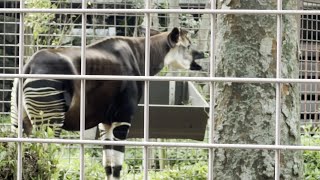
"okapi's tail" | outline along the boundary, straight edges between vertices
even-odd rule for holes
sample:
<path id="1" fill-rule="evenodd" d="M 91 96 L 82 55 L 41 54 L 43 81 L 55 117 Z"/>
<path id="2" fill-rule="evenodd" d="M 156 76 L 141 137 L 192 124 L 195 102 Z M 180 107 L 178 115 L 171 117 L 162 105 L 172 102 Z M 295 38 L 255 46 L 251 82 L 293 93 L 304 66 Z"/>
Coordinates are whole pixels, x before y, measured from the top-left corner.
<path id="1" fill-rule="evenodd" d="M 17 78 L 15 78 L 13 82 L 13 85 L 11 94 L 10 111 L 11 127 L 11 131 L 16 134 L 18 134 L 18 125 L 19 123 L 18 112 L 19 114 L 18 109 L 19 105 L 18 104 L 18 95 L 19 83 L 19 79 Z M 24 109 L 21 110 L 23 111 L 22 118 L 22 129 L 25 134 L 29 136 L 31 134 L 32 130 L 32 124 L 30 120 L 28 119 L 24 106 L 20 107 Z"/>
<path id="2" fill-rule="evenodd" d="M 18 93 L 18 85 L 19 79 L 17 78 L 15 78 L 13 82 L 12 92 L 11 93 L 10 110 L 11 127 L 11 131 L 15 133 L 18 127 Z"/>
<path id="3" fill-rule="evenodd" d="M 11 94 L 10 107 L 10 113 L 11 127 L 11 131 L 17 133 L 18 123 L 18 96 L 19 78 L 14 78 L 13 83 Z M 29 74 L 30 70 L 30 66 L 26 65 L 24 69 L 24 74 Z M 25 116 L 25 111 L 23 108 L 24 114 Z"/>

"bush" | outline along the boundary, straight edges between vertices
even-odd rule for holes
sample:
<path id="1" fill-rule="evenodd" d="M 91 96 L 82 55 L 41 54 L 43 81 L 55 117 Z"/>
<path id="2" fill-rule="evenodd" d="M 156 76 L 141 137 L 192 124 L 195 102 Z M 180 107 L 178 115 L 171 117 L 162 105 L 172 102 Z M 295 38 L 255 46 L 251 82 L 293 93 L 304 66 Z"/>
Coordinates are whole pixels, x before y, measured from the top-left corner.
<path id="1" fill-rule="evenodd" d="M 164 150 L 166 154 L 163 160 L 167 162 L 167 166 L 160 170 L 159 163 L 160 159 L 159 154 L 159 148 L 151 149 L 153 156 L 149 158 L 152 160 L 155 158 L 154 166 L 152 166 L 148 173 L 149 179 L 154 180 L 160 180 L 164 179 L 168 180 L 183 179 L 193 179 L 198 180 L 207 179 L 208 169 L 208 151 L 203 149 L 191 148 L 165 148 Z M 123 179 L 143 179 L 143 169 L 142 165 L 143 161 L 143 155 L 142 148 L 138 147 L 132 148 L 126 148 L 125 163 L 123 169 Z"/>
<path id="2" fill-rule="evenodd" d="M 200 180 L 207 179 L 208 169 L 208 163 L 204 161 L 200 161 L 192 165 L 181 164 L 177 164 L 171 167 L 166 168 L 160 171 L 149 171 L 148 173 L 149 179 L 154 180 L 164 180 L 162 179 L 169 180 L 175 180 L 179 179 L 184 180 Z M 143 172 L 135 174 L 130 173 L 128 174 L 124 174 L 124 179 L 143 179 Z M 124 169 L 127 168 L 125 164 Z"/>
<path id="3" fill-rule="evenodd" d="M 57 167 L 59 171 L 55 174 L 55 178 L 53 179 L 62 180 L 69 180 L 80 179 L 80 169 L 79 146 L 74 146 L 76 147 L 66 147 L 65 150 L 60 153 L 64 155 L 60 158 L 60 161 Z M 102 179 L 105 177 L 105 173 L 104 168 L 102 165 L 102 155 L 100 155 L 101 149 L 102 148 L 95 148 L 91 147 L 89 148 L 85 148 L 84 161 L 85 159 L 85 173 L 84 175 L 86 180 L 91 180 Z"/>
<path id="4" fill-rule="evenodd" d="M 74 148 L 66 147 L 67 145 L 40 143 L 23 143 L 23 155 L 22 159 L 23 165 L 23 173 L 22 171 L 23 180 L 30 180 L 47 179 L 64 180 L 79 179 L 80 165 L 79 148 Z M 17 143 L 11 142 L 0 142 L 0 179 L 17 179 Z M 102 179 L 105 175 L 101 160 L 101 148 L 97 149 L 93 148 L 86 148 L 85 157 L 85 176 L 87 180 Z M 35 136 L 39 138 L 54 138 L 54 132 L 50 129 L 47 131 L 39 131 L 35 132 Z M 8 128 L 0 128 L 0 137 L 12 137 L 17 136 L 9 131 Z"/>
<path id="5" fill-rule="evenodd" d="M 318 151 L 312 151 L 306 150 L 308 151 L 304 151 L 303 155 L 304 159 L 304 176 L 306 180 L 311 180 L 320 179 L 320 152 Z M 311 123 L 310 124 L 303 126 L 304 133 L 301 137 L 302 143 L 302 145 L 315 146 L 320 146 L 320 132 L 319 127 L 313 127 Z"/>
<path id="6" fill-rule="evenodd" d="M 22 150 L 23 154 L 22 161 L 23 170 L 22 175 L 24 180 L 41 179 L 51 179 L 53 174 L 58 171 L 57 166 L 59 159 L 60 146 L 54 144 L 32 143 L 23 143 L 23 147 Z M 0 179 L 17 179 L 17 151 L 17 143 L 9 142 L 0 142 Z M 1 128 L 0 137 L 13 137 L 16 135 L 9 131 L 4 128 Z M 54 136 L 47 133 L 42 133 L 42 137 Z"/>

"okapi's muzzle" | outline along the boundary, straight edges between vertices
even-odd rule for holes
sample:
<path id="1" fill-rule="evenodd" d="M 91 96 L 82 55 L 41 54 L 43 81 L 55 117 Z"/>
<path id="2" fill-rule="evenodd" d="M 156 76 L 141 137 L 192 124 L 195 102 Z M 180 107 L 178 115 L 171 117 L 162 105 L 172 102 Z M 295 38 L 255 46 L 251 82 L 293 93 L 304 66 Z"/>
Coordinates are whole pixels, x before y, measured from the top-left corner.
<path id="1" fill-rule="evenodd" d="M 199 64 L 195 62 L 195 60 L 200 59 L 206 58 L 205 57 L 205 53 L 203 52 L 198 51 L 194 50 L 192 50 L 192 59 L 193 59 L 190 65 L 190 70 L 194 70 L 198 71 L 202 70 L 202 68 Z"/>

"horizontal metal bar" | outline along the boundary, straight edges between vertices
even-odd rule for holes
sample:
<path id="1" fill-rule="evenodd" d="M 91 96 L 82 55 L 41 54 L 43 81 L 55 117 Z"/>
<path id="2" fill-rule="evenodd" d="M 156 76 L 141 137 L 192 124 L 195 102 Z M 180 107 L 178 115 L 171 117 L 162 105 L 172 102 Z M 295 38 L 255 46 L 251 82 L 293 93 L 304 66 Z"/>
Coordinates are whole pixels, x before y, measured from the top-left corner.
<path id="1" fill-rule="evenodd" d="M 4 103 L 10 103 L 10 101 L 0 101 L 0 103 L 6 104 Z M 1 112 L 0 114 L 2 114 Z"/>
<path id="2" fill-rule="evenodd" d="M 215 82 L 227 82 L 248 83 L 320 83 L 320 79 L 298 79 L 276 78 L 251 78 L 229 77 L 187 77 L 153 76 L 122 76 L 116 75 L 118 76 L 108 75 L 66 75 L 32 74 L 0 74 L 0 80 L 4 79 L 21 78 L 25 78 L 48 79 L 68 79 L 79 80 L 83 79 L 88 80 L 120 80 L 143 81 L 192 81 Z"/>
<path id="3" fill-rule="evenodd" d="M 31 47 L 46 48 L 55 48 L 60 47 L 58 48 L 67 47 L 69 48 L 70 47 L 78 47 L 80 46 L 66 45 L 58 45 L 60 46 L 54 45 L 33 45 L 29 44 L 31 45 L 24 45 L 24 47 Z M 13 47 L 19 48 L 17 47 L 20 47 L 16 44 L 0 44 L 0 46 Z M 26 55 L 25 57 L 30 57 L 30 55 L 28 56 Z M 79 36 L 78 36 L 79 38 L 81 37 Z"/>
<path id="4" fill-rule="evenodd" d="M 0 112 L 0 123 L 1 121 L 1 116 L 5 115 L 9 115 L 11 113 L 9 112 Z M 1 124 L 2 127 L 7 125 L 2 123 Z M 10 125 L 11 127 L 11 124 L 7 124 Z"/>
<path id="5" fill-rule="evenodd" d="M 125 141 L 109 141 L 93 140 L 61 139 L 51 139 L 29 138 L 0 138 L 0 142 L 12 142 L 35 143 L 46 143 L 69 144 L 73 144 L 96 145 L 115 145 L 136 146 L 140 146 L 163 147 L 174 147 L 205 148 L 223 148 L 250 149 L 273 150 L 309 150 L 320 151 L 320 146 L 303 146 L 275 145 L 241 144 L 220 144 L 198 143 L 191 143 L 169 142 L 147 142 Z"/>
<path id="6" fill-rule="evenodd" d="M 275 14 L 273 15 L 282 14 L 289 14 L 294 15 L 298 14 L 315 15 L 320 15 L 320 10 L 263 10 L 241 9 L 48 9 L 26 8 L 19 9 L 15 8 L 1 8 L 0 13 L 51 13 L 64 14 L 66 13 L 71 14 L 75 14 L 90 13 L 94 14 L 113 13 L 167 13 L 180 14 L 178 13 L 197 14 L 263 14 L 268 15 Z"/>
<path id="7" fill-rule="evenodd" d="M 0 67 L 0 71 L 3 70 L 17 70 L 19 68 L 17 67 Z M 1 58 L 0 60 L 1 62 Z"/>
<path id="8" fill-rule="evenodd" d="M 185 108 L 189 107 L 192 108 L 205 108 L 210 106 L 207 104 L 201 105 L 203 106 L 197 105 L 176 105 L 160 104 L 153 104 L 149 103 L 149 106 L 152 107 L 171 107 L 180 108 L 178 107 Z M 139 104 L 137 105 L 142 107 L 145 105 L 143 104 Z"/>

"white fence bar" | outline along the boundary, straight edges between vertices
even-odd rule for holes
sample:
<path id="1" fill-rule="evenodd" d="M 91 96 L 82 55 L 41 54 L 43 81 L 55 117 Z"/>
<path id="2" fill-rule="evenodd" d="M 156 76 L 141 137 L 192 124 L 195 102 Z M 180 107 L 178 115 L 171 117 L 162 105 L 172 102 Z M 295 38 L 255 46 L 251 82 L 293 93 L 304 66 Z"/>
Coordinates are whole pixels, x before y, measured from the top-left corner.
<path id="1" fill-rule="evenodd" d="M 150 24 L 151 26 L 150 17 L 150 13 L 145 13 L 145 23 L 146 21 L 145 27 L 146 31 L 145 32 L 145 76 L 150 76 Z M 150 95 L 149 91 L 150 83 L 149 81 L 145 81 L 144 86 L 144 142 L 148 142 L 149 140 L 149 95 Z M 143 176 L 144 180 L 148 180 L 148 162 L 149 156 L 148 147 L 144 145 L 143 150 L 143 168 L 144 172 Z M 149 10 L 150 6 L 149 0 L 145 0 L 145 8 Z"/>
<path id="2" fill-rule="evenodd" d="M 270 145 L 248 144 L 220 144 L 198 143 L 191 143 L 169 142 L 147 142 L 125 141 L 111 141 L 89 140 L 65 139 L 53 139 L 31 138 L 7 138 L 1 137 L 0 142 L 15 142 L 20 143 L 18 142 L 26 143 L 24 142 L 33 143 L 45 143 L 68 144 L 73 144 L 96 145 L 115 145 L 134 146 L 138 146 L 161 147 L 178 147 L 201 148 L 206 148 L 204 149 L 213 148 L 217 148 L 240 149 L 247 149 L 268 150 L 303 150 L 320 151 L 320 146 L 299 146 L 291 145 L 293 146 L 285 145 Z"/>
<path id="3" fill-rule="evenodd" d="M 276 78 L 248 78 L 226 77 L 186 77 L 152 76 L 123 76 L 101 75 L 59 75 L 25 74 L 0 74 L 0 80 L 6 79 L 19 78 L 27 78 L 50 79 L 72 79 L 79 80 L 83 79 L 88 80 L 120 80 L 143 81 L 191 81 L 214 82 L 224 82 L 245 83 L 320 83 L 320 79 L 298 79 Z"/>
<path id="4" fill-rule="evenodd" d="M 6 8 L 8 9 L 2 8 L 4 9 L 0 9 L 0 13 L 41 13 L 72 14 L 83 14 L 81 13 L 93 14 L 117 13 L 160 13 L 162 14 L 167 13 L 182 14 L 180 13 L 193 14 L 246 14 L 246 15 L 254 14 L 273 15 L 280 14 L 303 15 L 301 14 L 310 15 L 320 15 L 320 10 L 267 10 L 237 9 L 228 10 L 224 9 L 218 9 L 214 10 L 208 9 L 64 9 L 48 9 L 26 8 L 19 9 L 15 8 Z"/>
<path id="5" fill-rule="evenodd" d="M 82 78 L 80 86 L 80 113 L 80 140 L 84 140 L 85 124 L 86 117 L 85 114 L 86 108 L 85 104 L 86 94 L 85 95 L 86 89 L 85 91 L 86 85 L 86 80 Z M 81 31 L 81 75 L 85 75 L 86 73 L 86 24 L 87 18 L 85 13 L 82 14 Z M 80 147 L 80 180 L 81 180 L 85 179 L 84 162 L 85 164 L 84 159 L 85 149 L 83 144 L 81 144 Z M 82 0 L 82 10 L 86 9 L 86 0 Z"/>
<path id="6" fill-rule="evenodd" d="M 211 22 L 210 31 L 211 29 L 210 38 L 210 77 L 214 77 L 215 75 L 215 52 L 214 54 L 215 48 L 215 42 L 216 22 L 216 14 L 211 14 L 210 17 L 210 24 Z M 209 109 L 210 107 L 209 114 L 209 119 L 208 123 L 209 131 L 208 135 L 209 139 L 209 143 L 212 144 L 214 143 L 214 111 L 215 99 L 214 86 L 214 82 L 210 82 L 210 102 Z M 214 172 L 213 168 L 214 150 L 213 148 L 209 148 L 209 159 L 208 166 L 209 164 L 208 171 L 208 180 L 213 180 L 213 176 Z M 211 0 L 210 5 L 211 10 L 215 10 L 216 8 L 216 0 Z"/>
<path id="7" fill-rule="evenodd" d="M 281 131 L 280 127 L 281 113 L 281 83 L 277 82 L 279 83 L 276 83 L 276 110 L 275 129 L 275 145 L 280 145 L 280 139 Z M 281 14 L 277 14 L 277 32 L 276 36 L 277 40 L 277 51 L 276 64 L 277 64 L 276 71 L 276 79 L 281 78 L 281 63 L 282 43 L 282 34 L 281 36 L 282 30 L 282 16 Z M 279 180 L 280 178 L 280 150 L 276 150 L 275 153 L 275 180 Z M 282 9 L 282 0 L 277 0 L 277 9 L 280 10 Z"/>
<path id="8" fill-rule="evenodd" d="M 23 74 L 24 54 L 24 13 L 20 13 L 19 30 L 19 74 Z M 23 88 L 23 79 L 19 77 L 18 88 L 19 86 L 18 93 L 18 138 L 22 138 L 23 134 L 22 130 L 23 122 L 23 100 L 22 96 Z M 23 146 L 22 142 L 18 142 L 17 145 L 17 180 L 21 180 L 24 178 L 22 177 L 23 171 L 23 161 L 22 163 L 23 152 L 22 150 Z M 20 9 L 24 9 L 24 0 L 20 0 Z"/>

